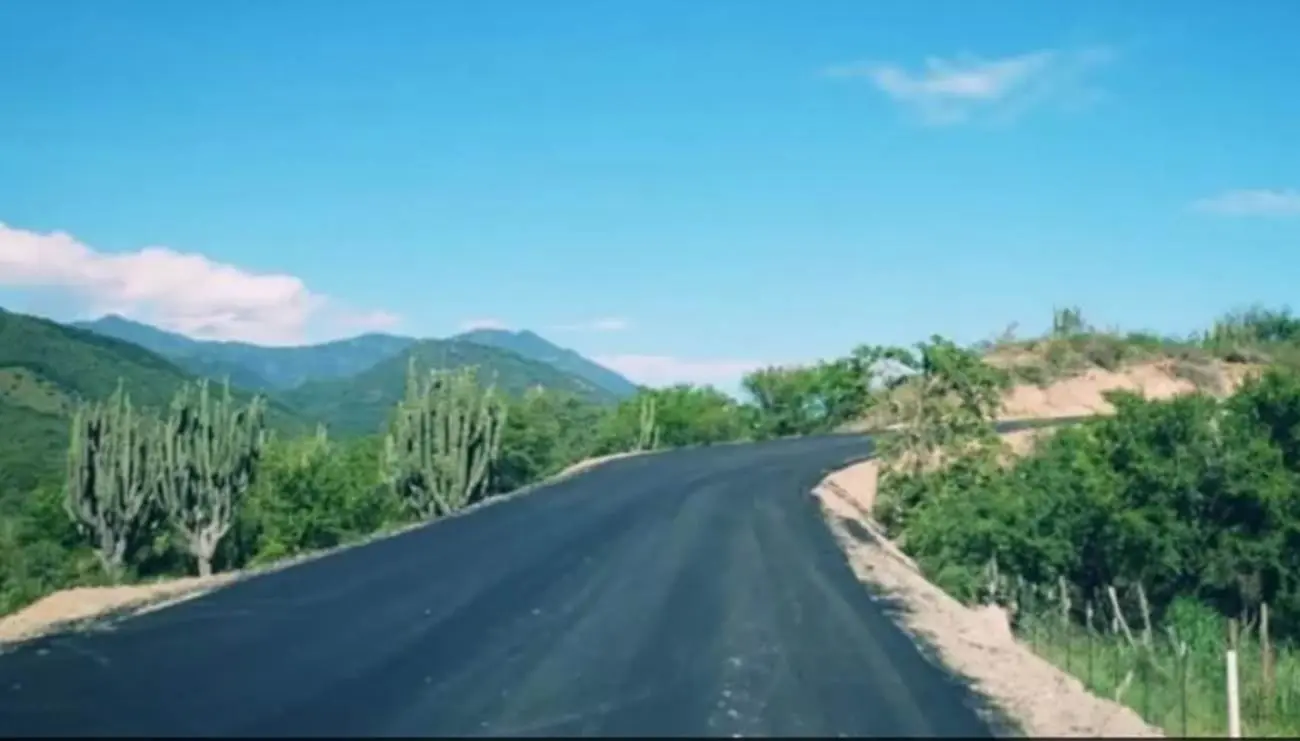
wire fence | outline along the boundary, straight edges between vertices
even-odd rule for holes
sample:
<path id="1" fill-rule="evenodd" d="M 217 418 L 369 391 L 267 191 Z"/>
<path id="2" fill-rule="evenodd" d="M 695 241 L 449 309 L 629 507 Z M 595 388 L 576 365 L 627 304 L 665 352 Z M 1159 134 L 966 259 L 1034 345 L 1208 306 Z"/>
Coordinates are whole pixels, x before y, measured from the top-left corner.
<path id="1" fill-rule="evenodd" d="M 1300 738 L 1300 653 L 1271 645 L 1267 604 L 1245 622 L 1203 614 L 1180 635 L 1173 628 L 1153 629 L 1146 598 L 1140 584 L 1122 590 L 1112 587 L 1088 600 L 1066 584 L 1038 585 L 997 577 L 995 572 L 985 599 L 1008 607 L 1016 636 L 1041 656 L 1079 679 L 1091 692 L 1131 707 L 1150 723 L 1181 737 L 1225 737 L 1232 727 L 1227 654 L 1235 650 L 1238 717 L 1235 721 L 1241 736 Z"/>

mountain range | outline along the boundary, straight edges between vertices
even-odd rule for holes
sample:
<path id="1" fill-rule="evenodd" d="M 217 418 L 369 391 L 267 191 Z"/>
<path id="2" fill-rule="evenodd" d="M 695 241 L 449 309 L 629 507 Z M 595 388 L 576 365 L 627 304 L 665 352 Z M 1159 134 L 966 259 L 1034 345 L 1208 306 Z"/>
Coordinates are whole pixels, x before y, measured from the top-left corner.
<path id="1" fill-rule="evenodd" d="M 345 340 L 298 347 L 266 347 L 246 343 L 197 340 L 118 316 L 68 324 L 0 309 L 0 490 L 24 490 L 58 472 L 67 440 L 69 415 L 78 400 L 104 399 L 121 380 L 139 406 L 162 408 L 181 384 L 197 377 L 229 380 L 237 395 L 246 399 L 252 391 L 264 393 L 269 399 L 268 425 L 291 434 L 323 421 L 337 434 L 369 434 L 380 430 L 392 407 L 403 395 L 408 364 L 413 358 L 420 367 L 433 369 L 476 366 L 484 379 L 511 396 L 537 386 L 573 394 L 599 404 L 615 403 L 636 394 L 637 386 L 618 374 L 530 332 L 480 330 L 445 339 L 424 339 L 372 333 Z"/>
<path id="2" fill-rule="evenodd" d="M 133 343 L 170 359 L 193 374 L 211 377 L 229 377 L 233 385 L 256 390 L 287 391 L 311 382 L 335 381 L 353 376 L 400 355 L 421 343 L 467 343 L 509 352 L 584 380 L 596 389 L 595 395 L 622 399 L 636 394 L 637 386 L 627 379 L 569 349 L 560 347 L 527 330 L 517 332 L 489 329 L 474 330 L 445 339 L 424 339 L 375 333 L 313 345 L 272 347 L 240 342 L 197 340 L 115 315 L 109 315 L 92 321 L 74 322 L 72 326 Z"/>

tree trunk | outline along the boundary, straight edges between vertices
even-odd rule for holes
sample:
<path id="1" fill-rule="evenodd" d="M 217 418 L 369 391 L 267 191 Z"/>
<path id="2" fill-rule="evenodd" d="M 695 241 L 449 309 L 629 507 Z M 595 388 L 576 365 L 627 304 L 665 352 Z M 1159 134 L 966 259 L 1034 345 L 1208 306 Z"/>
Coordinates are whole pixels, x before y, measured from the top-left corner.
<path id="1" fill-rule="evenodd" d="M 96 554 L 106 576 L 112 585 L 118 585 L 122 583 L 125 572 L 123 559 L 117 558 L 116 554 L 107 556 L 101 551 L 96 550 Z"/>
<path id="2" fill-rule="evenodd" d="M 212 558 L 210 554 L 196 554 L 198 569 L 198 575 L 201 577 L 207 577 L 212 575 Z"/>

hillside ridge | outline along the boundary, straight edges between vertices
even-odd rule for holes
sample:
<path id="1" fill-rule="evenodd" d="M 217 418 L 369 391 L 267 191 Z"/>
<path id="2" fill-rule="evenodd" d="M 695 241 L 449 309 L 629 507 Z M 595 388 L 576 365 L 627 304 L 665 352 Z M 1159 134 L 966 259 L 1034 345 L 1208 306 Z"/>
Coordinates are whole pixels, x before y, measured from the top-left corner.
<path id="1" fill-rule="evenodd" d="M 580 399 L 601 404 L 610 404 L 619 401 L 618 397 L 580 377 L 504 349 L 469 342 L 431 339 L 419 341 L 406 350 L 356 375 L 344 379 L 313 381 L 282 393 L 280 397 L 307 417 L 329 421 L 332 431 L 345 434 L 368 434 L 380 430 L 391 409 L 404 395 L 409 362 L 414 359 L 418 367 L 428 369 L 448 369 L 472 366 L 478 368 L 483 382 L 493 384 L 500 392 L 517 397 L 536 387 L 571 394 Z"/>
<path id="2" fill-rule="evenodd" d="M 561 347 L 531 331 L 474 330 L 445 338 L 419 338 L 381 333 L 366 333 L 353 337 L 312 344 L 269 346 L 237 341 L 200 340 L 117 315 L 110 314 L 94 320 L 73 322 L 71 326 L 130 342 L 170 359 L 181 368 L 195 375 L 229 378 L 233 384 L 246 388 L 273 392 L 290 390 L 311 382 L 340 380 L 360 374 L 406 351 L 417 343 L 430 340 L 468 342 L 510 352 L 578 377 L 616 397 L 627 398 L 636 394 L 638 386 L 622 376 L 570 349 Z"/>
<path id="3" fill-rule="evenodd" d="M 161 355 L 132 343 L 40 317 L 0 310 L 0 437 L 0 490 L 27 489 L 44 472 L 60 465 L 68 433 L 68 419 L 78 401 L 100 400 L 110 395 L 121 381 L 139 407 L 163 409 L 181 384 L 198 378 Z M 268 410 L 268 421 L 273 428 L 292 432 L 303 427 L 303 421 L 282 403 L 271 398 Z M 248 398 L 248 392 L 232 383 L 237 397 Z"/>

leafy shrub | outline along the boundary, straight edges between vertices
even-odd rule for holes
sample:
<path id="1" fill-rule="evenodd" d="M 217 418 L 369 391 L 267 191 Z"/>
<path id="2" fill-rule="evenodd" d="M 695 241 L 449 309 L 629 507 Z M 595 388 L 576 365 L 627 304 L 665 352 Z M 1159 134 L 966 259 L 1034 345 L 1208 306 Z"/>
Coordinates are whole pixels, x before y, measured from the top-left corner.
<path id="1" fill-rule="evenodd" d="M 1300 566 L 1300 416 L 1300 375 L 1277 369 L 1247 383 L 1227 402 L 1199 393 L 1153 402 L 1123 391 L 1109 395 L 1117 414 L 1058 432 L 1027 457 L 1006 468 L 969 456 L 946 468 L 920 472 L 893 483 L 882 496 L 907 511 L 892 518 L 907 549 L 927 569 L 942 576 L 959 595 L 970 598 L 979 574 L 994 559 L 1003 571 L 1039 583 L 1052 583 L 1061 577 L 1087 594 L 1097 594 L 1110 585 L 1142 584 L 1157 620 L 1182 600 L 1192 599 L 1223 616 L 1239 615 L 1268 602 L 1277 621 L 1277 634 L 1293 634 L 1300 621 L 1300 587 L 1291 576 Z"/>

